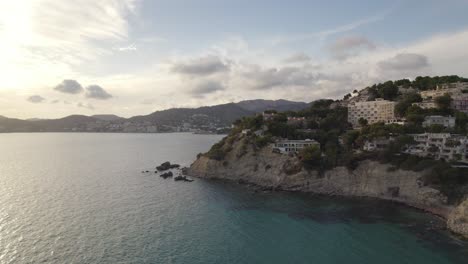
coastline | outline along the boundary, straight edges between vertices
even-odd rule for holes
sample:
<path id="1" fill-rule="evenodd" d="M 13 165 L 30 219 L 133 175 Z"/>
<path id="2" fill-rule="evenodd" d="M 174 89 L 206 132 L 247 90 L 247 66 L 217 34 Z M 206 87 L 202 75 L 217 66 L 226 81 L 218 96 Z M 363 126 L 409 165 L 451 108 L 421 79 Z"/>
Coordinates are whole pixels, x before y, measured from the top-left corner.
<path id="1" fill-rule="evenodd" d="M 441 218 L 447 222 L 447 226 L 451 231 L 468 239 L 468 225 L 466 221 L 465 210 L 457 209 L 457 205 L 448 203 L 448 198 L 439 190 L 431 186 L 425 185 L 422 180 L 423 172 L 418 172 L 402 170 L 389 170 L 391 165 L 369 160 L 361 161 L 355 170 L 350 170 L 344 167 L 337 167 L 322 173 L 316 171 L 304 169 L 297 157 L 273 153 L 267 146 L 260 149 L 248 148 L 246 151 L 241 137 L 232 146 L 231 150 L 227 152 L 223 160 L 217 160 L 211 159 L 204 155 L 200 155 L 187 172 L 189 176 L 208 179 L 224 180 L 258 187 L 260 191 L 279 191 L 313 193 L 318 195 L 357 198 L 364 197 L 394 202 L 426 212 Z"/>

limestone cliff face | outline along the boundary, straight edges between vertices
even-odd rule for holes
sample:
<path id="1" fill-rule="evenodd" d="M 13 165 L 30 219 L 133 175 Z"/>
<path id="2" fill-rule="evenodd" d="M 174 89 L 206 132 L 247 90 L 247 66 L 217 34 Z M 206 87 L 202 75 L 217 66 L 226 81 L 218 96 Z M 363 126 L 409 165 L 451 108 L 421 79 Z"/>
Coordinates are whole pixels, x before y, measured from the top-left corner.
<path id="1" fill-rule="evenodd" d="M 449 229 L 463 236 L 468 239 L 468 199 L 467 199 L 463 202 L 457 207 L 449 214 L 447 224 Z"/>
<path id="2" fill-rule="evenodd" d="M 447 197 L 438 190 L 424 185 L 421 179 L 423 174 L 418 172 L 399 170 L 389 170 L 390 165 L 368 160 L 361 162 L 355 170 L 350 170 L 344 167 L 337 167 L 321 174 L 317 172 L 304 169 L 297 157 L 274 153 L 268 146 L 255 151 L 251 145 L 245 144 L 245 138 L 241 138 L 233 144 L 231 149 L 222 161 L 214 160 L 202 155 L 190 166 L 189 175 L 201 178 L 212 178 L 229 180 L 248 183 L 280 190 L 310 192 L 329 195 L 374 197 L 381 199 L 397 201 L 448 218 L 450 214 L 452 220 L 448 226 L 455 232 L 468 234 L 468 201 L 451 214 L 452 207 L 447 204 Z"/>

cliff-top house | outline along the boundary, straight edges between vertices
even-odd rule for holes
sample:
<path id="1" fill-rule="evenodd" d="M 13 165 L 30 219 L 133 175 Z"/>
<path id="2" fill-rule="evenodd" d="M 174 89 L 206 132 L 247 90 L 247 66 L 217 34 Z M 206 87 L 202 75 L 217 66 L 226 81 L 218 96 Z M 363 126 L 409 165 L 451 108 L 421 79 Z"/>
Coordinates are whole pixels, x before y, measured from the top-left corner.
<path id="1" fill-rule="evenodd" d="M 298 152 L 305 147 L 316 146 L 320 147 L 320 143 L 312 139 L 299 140 L 295 140 L 281 139 L 283 140 L 279 140 L 273 144 L 273 149 L 278 151 L 283 154 L 296 153 Z"/>

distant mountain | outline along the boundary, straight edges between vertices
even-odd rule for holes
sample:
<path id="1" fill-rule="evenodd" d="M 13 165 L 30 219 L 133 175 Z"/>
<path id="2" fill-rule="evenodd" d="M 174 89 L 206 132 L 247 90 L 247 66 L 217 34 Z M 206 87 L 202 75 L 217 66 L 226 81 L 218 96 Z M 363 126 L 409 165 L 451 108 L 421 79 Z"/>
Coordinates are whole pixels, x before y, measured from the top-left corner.
<path id="1" fill-rule="evenodd" d="M 128 121 L 133 122 L 148 122 L 157 124 L 176 125 L 182 122 L 196 122 L 204 120 L 206 122 L 212 122 L 227 125 L 231 124 L 232 122 L 241 117 L 254 114 L 254 112 L 245 109 L 233 103 L 219 105 L 196 108 L 176 108 L 154 112 L 148 115 L 129 118 Z"/>
<path id="2" fill-rule="evenodd" d="M 154 112 L 148 115 L 129 118 L 128 121 L 135 122 L 149 122 L 158 124 L 177 125 L 182 121 L 191 123 L 203 120 L 209 122 L 227 126 L 237 119 L 246 116 L 248 116 L 268 110 L 286 111 L 291 110 L 297 111 L 308 107 L 307 103 L 282 100 L 248 100 L 236 103 L 232 103 L 195 108 L 176 108 Z"/>
<path id="3" fill-rule="evenodd" d="M 4 117 L 0 116 L 0 132 L 56 132 L 73 131 L 106 132 L 137 132 L 160 131 L 180 131 L 182 128 L 186 130 L 215 130 L 216 128 L 227 127 L 235 120 L 245 116 L 250 116 L 268 110 L 286 111 L 291 110 L 297 111 L 308 107 L 307 103 L 282 100 L 249 100 L 240 102 L 193 108 L 175 108 L 159 111 L 146 115 L 132 117 L 127 119 L 114 115 L 97 115 L 91 116 L 77 115 L 73 115 L 58 119 L 37 119 L 23 120 Z"/>
<path id="4" fill-rule="evenodd" d="M 116 115 L 108 114 L 103 114 L 101 115 L 92 115 L 91 117 L 104 121 L 115 121 L 125 119 Z"/>
<path id="5" fill-rule="evenodd" d="M 289 111 L 296 111 L 301 110 L 307 108 L 310 104 L 303 102 L 297 102 L 285 100 L 268 100 L 258 99 L 256 100 L 247 100 L 237 103 L 237 105 L 244 109 L 255 112 L 262 112 L 266 110 Z"/>

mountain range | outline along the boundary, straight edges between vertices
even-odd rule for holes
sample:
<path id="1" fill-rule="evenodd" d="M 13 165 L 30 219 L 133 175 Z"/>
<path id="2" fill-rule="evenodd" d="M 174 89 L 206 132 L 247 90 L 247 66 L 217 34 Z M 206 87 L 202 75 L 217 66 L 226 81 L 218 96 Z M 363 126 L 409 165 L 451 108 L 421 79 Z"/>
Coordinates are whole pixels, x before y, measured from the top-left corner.
<path id="1" fill-rule="evenodd" d="M 91 116 L 77 115 L 71 115 L 63 118 L 55 119 L 40 119 L 36 118 L 32 119 L 24 120 L 0 116 L 0 132 L 56 132 L 75 131 L 104 132 L 139 132 L 174 131 L 181 131 L 181 127 L 187 129 L 212 130 L 216 128 L 229 126 L 235 120 L 245 116 L 248 116 L 268 110 L 287 111 L 297 111 L 308 107 L 308 103 L 283 100 L 259 100 L 249 100 L 236 103 L 231 103 L 195 108 L 175 108 L 154 112 L 150 114 L 125 118 L 114 115 L 95 115 Z"/>

